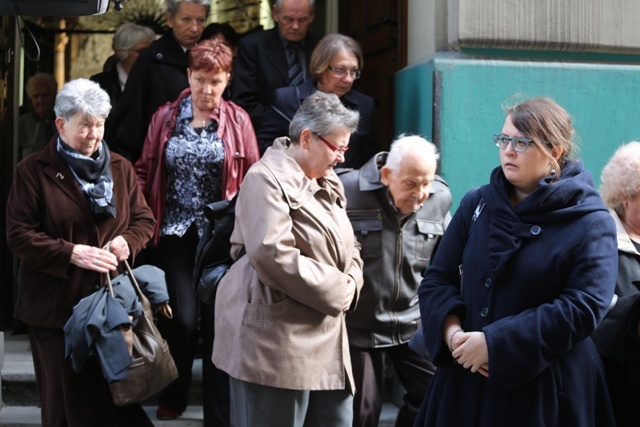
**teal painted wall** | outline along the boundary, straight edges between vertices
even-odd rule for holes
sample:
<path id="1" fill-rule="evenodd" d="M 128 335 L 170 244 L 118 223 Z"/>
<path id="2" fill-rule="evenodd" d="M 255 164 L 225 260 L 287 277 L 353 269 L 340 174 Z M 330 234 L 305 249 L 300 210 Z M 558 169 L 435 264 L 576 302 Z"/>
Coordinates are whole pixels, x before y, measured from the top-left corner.
<path id="1" fill-rule="evenodd" d="M 449 184 L 454 198 L 454 210 L 467 190 L 487 182 L 492 169 L 499 165 L 498 148 L 493 145 L 492 134 L 501 132 L 505 117 L 502 106 L 510 100 L 538 96 L 549 96 L 564 107 L 573 116 L 579 147 L 578 155 L 592 174 L 598 187 L 601 169 L 618 146 L 632 140 L 640 140 L 640 66 L 631 64 L 555 62 L 474 58 L 460 54 L 442 53 L 423 62 L 400 71 L 396 77 L 396 133 L 419 133 L 433 140 L 433 103 L 439 103 L 441 174 Z M 434 99 L 434 73 L 441 75 L 440 99 Z"/>

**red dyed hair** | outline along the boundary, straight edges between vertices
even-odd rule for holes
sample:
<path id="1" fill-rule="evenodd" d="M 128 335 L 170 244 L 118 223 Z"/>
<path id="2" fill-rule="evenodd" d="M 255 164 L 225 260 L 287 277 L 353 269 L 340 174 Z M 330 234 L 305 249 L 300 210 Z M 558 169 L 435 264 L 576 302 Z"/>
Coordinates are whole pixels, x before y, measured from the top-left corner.
<path id="1" fill-rule="evenodd" d="M 201 41 L 194 47 L 189 50 L 189 68 L 193 71 L 212 71 L 216 73 L 223 72 L 230 72 L 232 68 L 232 64 L 233 58 L 231 49 L 225 43 L 215 40 L 205 40 Z"/>

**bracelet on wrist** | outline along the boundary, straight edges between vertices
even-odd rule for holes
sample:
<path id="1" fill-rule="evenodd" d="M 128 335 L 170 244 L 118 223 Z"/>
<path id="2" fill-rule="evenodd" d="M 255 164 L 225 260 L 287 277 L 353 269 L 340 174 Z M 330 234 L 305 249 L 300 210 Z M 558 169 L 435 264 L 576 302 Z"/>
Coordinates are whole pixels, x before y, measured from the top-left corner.
<path id="1" fill-rule="evenodd" d="M 450 334 L 448 341 L 448 347 L 450 352 L 453 352 L 452 345 L 452 341 L 456 333 L 461 332 L 463 332 L 463 329 L 459 328 L 458 328 Z"/>

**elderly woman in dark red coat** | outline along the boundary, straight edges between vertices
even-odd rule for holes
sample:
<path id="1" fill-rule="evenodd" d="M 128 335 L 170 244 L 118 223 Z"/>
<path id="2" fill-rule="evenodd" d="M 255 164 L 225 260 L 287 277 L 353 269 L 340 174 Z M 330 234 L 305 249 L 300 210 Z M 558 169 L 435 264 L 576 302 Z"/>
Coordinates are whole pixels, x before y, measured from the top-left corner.
<path id="1" fill-rule="evenodd" d="M 117 154 L 111 153 L 102 139 L 105 121 L 110 109 L 109 97 L 97 84 L 85 79 L 77 79 L 66 84 L 57 96 L 55 105 L 57 136 L 41 151 L 30 155 L 17 165 L 7 205 L 7 241 L 12 251 L 20 258 L 19 287 L 16 311 L 17 318 L 28 325 L 29 334 L 42 410 L 43 426 L 152 426 L 150 421 L 140 406 L 115 407 L 98 361 L 88 362 L 78 374 L 66 363 L 63 327 L 71 315 L 75 304 L 96 290 L 104 274 L 115 271 L 119 262 L 135 255 L 146 245 L 153 232 L 154 219 L 137 185 L 135 174 L 130 163 Z"/>

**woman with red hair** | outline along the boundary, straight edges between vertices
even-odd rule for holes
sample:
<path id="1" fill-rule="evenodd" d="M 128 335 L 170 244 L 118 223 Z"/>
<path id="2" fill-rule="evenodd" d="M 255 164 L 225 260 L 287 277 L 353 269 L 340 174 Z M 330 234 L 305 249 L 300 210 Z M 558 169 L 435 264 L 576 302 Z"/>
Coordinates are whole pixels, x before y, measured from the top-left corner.
<path id="1" fill-rule="evenodd" d="M 160 394 L 157 419 L 173 419 L 179 417 L 185 409 L 191 380 L 191 372 L 197 340 L 198 313 L 201 309 L 203 339 L 203 403 L 205 415 L 205 425 L 224 425 L 228 423 L 228 385 L 214 377 L 217 371 L 210 361 L 213 338 L 213 320 L 212 307 L 198 304 L 193 284 L 192 276 L 197 245 L 205 223 L 204 206 L 215 201 L 231 199 L 237 192 L 244 176 L 251 165 L 260 158 L 254 131 L 247 113 L 240 107 L 221 98 L 230 78 L 232 66 L 232 53 L 228 46 L 216 40 L 206 40 L 189 50 L 188 88 L 184 90 L 174 102 L 160 107 L 151 120 L 141 156 L 135 165 L 138 181 L 157 222 L 152 247 L 147 251 L 148 261 L 165 271 L 174 319 L 159 319 L 159 328 L 168 342 L 180 376 Z M 224 396 L 217 396 L 216 388 Z"/>

